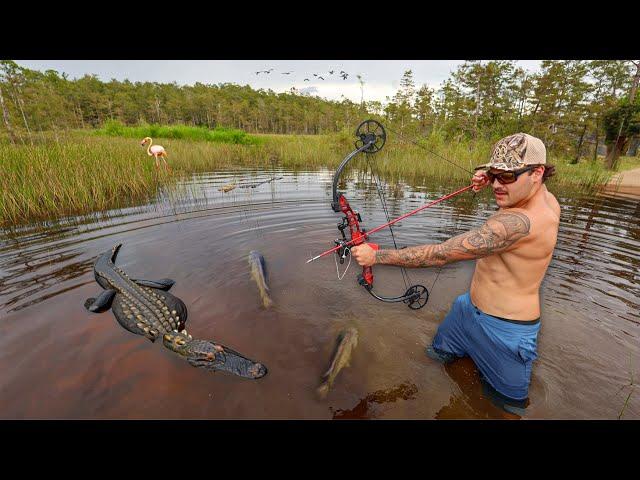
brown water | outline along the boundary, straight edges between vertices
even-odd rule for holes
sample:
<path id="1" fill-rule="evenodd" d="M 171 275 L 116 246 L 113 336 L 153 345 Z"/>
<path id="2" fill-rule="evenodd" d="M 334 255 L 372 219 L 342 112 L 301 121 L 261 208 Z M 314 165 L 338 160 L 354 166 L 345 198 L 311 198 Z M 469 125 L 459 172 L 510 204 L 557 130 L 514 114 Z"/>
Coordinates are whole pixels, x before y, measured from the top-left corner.
<path id="1" fill-rule="evenodd" d="M 444 267 L 436 279 L 437 269 L 411 270 L 410 279 L 431 289 L 429 304 L 419 311 L 375 301 L 355 281 L 359 268 L 352 264 L 342 281 L 336 279 L 336 266 L 331 256 L 306 265 L 306 259 L 332 246 L 340 216 L 329 208 L 331 172 L 275 172 L 284 179 L 223 194 L 217 189 L 233 180 L 242 183 L 267 179 L 272 173 L 239 170 L 195 175 L 175 190 L 159 192 L 155 203 L 0 233 L 0 418 L 214 418 L 218 419 L 445 418 L 519 418 L 502 412 L 483 397 L 475 366 L 466 358 L 444 367 L 427 358 L 423 352 L 456 296 L 468 290 L 474 263 L 465 262 Z M 529 406 L 524 418 L 616 419 L 622 411 L 625 419 L 640 419 L 640 393 L 628 384 L 640 374 L 640 201 L 572 194 L 556 189 L 551 182 L 549 189 L 557 195 L 563 208 L 558 245 L 542 288 L 543 311 L 538 360 L 534 363 Z M 184 300 L 189 312 L 187 330 L 196 338 L 213 339 L 267 365 L 269 375 L 256 381 L 194 368 L 162 347 L 121 328 L 110 311 L 93 315 L 83 308 L 84 300 L 101 292 L 91 272 L 96 256 L 117 243 L 123 244 L 116 263 L 135 278 L 172 278 L 177 282 L 170 292 Z M 440 241 L 480 224 L 495 209 L 490 194 L 474 196 L 466 193 L 405 220 L 394 229 L 401 246 Z M 340 373 L 325 401 L 318 400 L 314 393 L 329 363 L 337 335 L 346 326 L 356 326 L 360 337 L 349 366 Z M 401 185 L 386 190 L 391 216 L 403 214 L 462 185 Z M 364 226 L 370 228 L 384 222 L 381 205 L 368 182 L 349 181 L 347 198 L 362 211 Z M 266 260 L 275 308 L 264 311 L 246 259 L 250 250 L 260 250 Z M 391 296 L 405 291 L 399 269 L 375 267 L 376 289 Z M 375 241 L 388 246 L 391 238 L 381 231 Z"/>

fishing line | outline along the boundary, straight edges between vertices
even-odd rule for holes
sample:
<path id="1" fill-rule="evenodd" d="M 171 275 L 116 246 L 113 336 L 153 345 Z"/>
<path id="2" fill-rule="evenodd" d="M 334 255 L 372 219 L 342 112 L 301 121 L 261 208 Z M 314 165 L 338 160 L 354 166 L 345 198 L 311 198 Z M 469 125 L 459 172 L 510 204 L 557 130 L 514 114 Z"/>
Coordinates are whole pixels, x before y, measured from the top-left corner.
<path id="1" fill-rule="evenodd" d="M 368 162 L 371 173 L 373 175 L 377 190 L 387 222 L 391 220 L 386 200 L 381 189 L 380 183 L 380 178 L 373 166 L 369 157 L 366 157 Z M 401 273 L 405 284 L 405 288 L 408 289 L 411 282 L 409 275 L 405 268 L 401 266 Z M 395 238 L 393 228 L 389 224 L 389 229 L 392 237 L 392 241 L 395 249 L 398 250 L 397 244 Z"/>
<path id="2" fill-rule="evenodd" d="M 344 253 L 342 258 L 344 259 L 347 255 L 349 256 L 349 260 L 346 267 L 344 272 L 343 272 L 342 276 L 340 275 L 338 266 L 337 255 L 334 255 L 334 262 L 335 262 L 338 279 L 339 281 L 343 279 L 350 265 L 352 256 L 351 255 L 350 249 L 349 247 L 345 247 Z"/>
<path id="3" fill-rule="evenodd" d="M 443 156 L 436 153 L 432 151 L 421 145 L 415 141 L 411 140 L 406 140 L 403 134 L 400 134 L 389 127 L 386 127 L 388 130 L 397 135 L 405 142 L 409 142 L 440 158 L 470 174 L 474 174 L 475 173 L 457 164 Z"/>
<path id="4" fill-rule="evenodd" d="M 400 134 L 391 128 L 387 126 L 387 130 L 391 132 L 396 134 L 401 140 L 405 142 L 409 142 L 435 156 L 446 161 L 450 164 L 455 166 L 460 169 L 472 175 L 472 177 L 475 173 L 455 163 L 443 156 L 427 148 L 415 141 L 410 139 L 405 139 L 404 135 L 401 132 Z M 442 264 L 438 269 L 436 276 L 429 290 L 431 293 L 433 289 L 442 270 L 443 266 Z M 473 190 L 473 198 L 475 199 L 477 192 Z M 402 270 L 404 275 L 405 270 L 404 267 Z M 393 231 L 392 234 L 393 237 Z M 394 243 L 395 246 L 395 240 Z"/>

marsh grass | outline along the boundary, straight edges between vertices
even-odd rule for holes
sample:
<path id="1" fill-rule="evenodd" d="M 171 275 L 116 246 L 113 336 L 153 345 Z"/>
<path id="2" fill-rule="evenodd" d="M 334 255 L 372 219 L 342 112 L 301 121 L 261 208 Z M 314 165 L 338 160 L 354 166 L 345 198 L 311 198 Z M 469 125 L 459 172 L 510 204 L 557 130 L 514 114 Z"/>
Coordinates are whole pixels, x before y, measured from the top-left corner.
<path id="1" fill-rule="evenodd" d="M 414 143 L 400 140 L 389 140 L 381 152 L 376 155 L 375 167 L 381 175 L 391 182 L 403 181 L 413 184 L 436 180 L 442 182 L 464 182 L 469 181 L 475 167 L 488 162 L 493 144 L 488 141 L 448 143 L 436 134 Z M 607 182 L 615 172 L 610 172 L 605 169 L 602 161 L 594 162 L 584 160 L 575 165 L 570 163 L 571 159 L 548 153 L 547 162 L 556 166 L 556 174 L 547 181 L 548 188 L 568 186 L 575 187 L 579 190 L 590 190 Z"/>
<path id="2" fill-rule="evenodd" d="M 2 201 L 0 205 L 0 219 L 3 225 L 19 224 L 32 219 L 98 210 L 128 205 L 145 199 L 157 184 L 152 164 L 145 162 L 132 162 L 131 148 L 118 142 L 106 145 L 89 137 L 82 142 L 71 141 L 40 143 L 33 145 L 14 146 L 0 145 L 0 163 L 2 167 L 0 178 L 0 188 L 2 192 Z"/>
<path id="3" fill-rule="evenodd" d="M 186 139 L 194 141 L 204 141 L 218 143 L 223 143 L 249 145 L 259 144 L 260 140 L 256 137 L 248 134 L 242 130 L 220 127 L 212 129 L 204 127 L 200 127 L 181 125 L 174 125 L 168 126 L 151 124 L 153 125 L 127 126 L 118 121 L 112 120 L 104 123 L 103 128 L 93 131 L 97 135 L 102 135 L 114 137 L 131 138 L 136 138 L 141 140 L 145 137 L 175 139 Z"/>
<path id="4" fill-rule="evenodd" d="M 240 166 L 272 167 L 279 164 L 294 169 L 315 168 L 335 154 L 328 138 L 305 136 L 261 137 L 256 144 L 197 142 L 182 139 L 158 138 L 168 152 L 168 163 L 172 169 L 171 173 L 156 169 L 154 160 L 137 141 L 127 138 L 96 136 L 80 132 L 37 138 L 33 145 L 13 145 L 0 143 L 0 227 L 22 224 L 31 221 L 135 205 L 155 195 L 157 188 L 185 174 L 203 172 Z"/>
<path id="5" fill-rule="evenodd" d="M 618 420 L 622 419 L 625 411 L 629 403 L 631 397 L 634 391 L 636 384 L 634 380 L 633 367 L 632 355 L 629 354 L 629 384 L 623 384 L 617 392 L 616 396 L 623 392 L 626 387 L 630 387 L 626 397 L 623 405 L 617 417 Z"/>
<path id="6" fill-rule="evenodd" d="M 633 382 L 633 378 L 631 378 L 631 383 L 627 385 L 625 385 L 625 387 L 627 386 L 631 387 L 620 412 L 617 417 L 618 420 L 622 419 L 622 418 L 627 407 L 635 386 Z"/>
<path id="7" fill-rule="evenodd" d="M 155 195 L 159 186 L 171 183 L 183 175 L 244 166 L 271 168 L 276 166 L 295 170 L 314 170 L 320 167 L 335 168 L 354 147 L 354 138 L 351 132 L 328 135 L 253 135 L 256 141 L 250 144 L 195 141 L 190 138 L 166 138 L 155 136 L 154 141 L 164 146 L 168 153 L 168 162 L 172 169 L 170 173 L 155 169 L 154 161 L 139 144 L 139 140 L 149 132 L 136 131 L 132 137 L 95 135 L 82 131 L 39 134 L 33 138 L 33 144 L 12 145 L 0 142 L 0 226 L 5 227 L 40 220 L 130 206 L 145 202 Z M 352 162 L 354 168 L 364 169 L 374 164 L 376 172 L 389 183 L 402 182 L 413 185 L 436 181 L 455 184 L 467 182 L 475 166 L 486 162 L 491 148 L 491 143 L 448 143 L 436 135 L 418 141 L 421 147 L 398 139 L 389 139 L 382 151 L 372 157 L 360 155 Z M 555 188 L 572 185 L 585 190 L 607 181 L 611 174 L 603 169 L 601 162 L 583 161 L 576 165 L 569 164 L 569 159 L 551 157 L 549 161 L 557 166 L 557 175 L 549 181 Z M 449 163 L 427 152 L 425 148 L 448 159 Z"/>
<path id="8" fill-rule="evenodd" d="M 630 157 L 622 156 L 624 157 L 620 157 L 619 164 L 619 171 L 622 171 L 631 169 L 640 168 L 640 156 Z"/>

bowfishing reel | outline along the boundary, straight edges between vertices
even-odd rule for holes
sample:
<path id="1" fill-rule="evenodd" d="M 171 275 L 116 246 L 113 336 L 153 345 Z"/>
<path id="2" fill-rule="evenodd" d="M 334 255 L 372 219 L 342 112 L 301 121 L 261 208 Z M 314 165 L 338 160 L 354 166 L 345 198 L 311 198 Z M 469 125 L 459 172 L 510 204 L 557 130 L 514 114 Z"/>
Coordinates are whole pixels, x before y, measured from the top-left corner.
<path id="1" fill-rule="evenodd" d="M 377 121 L 370 119 L 362 122 L 357 128 L 355 134 L 358 139 L 356 140 L 355 145 L 356 149 L 359 149 L 368 144 L 370 144 L 368 148 L 361 151 L 371 154 L 380 151 L 386 142 L 386 133 L 384 127 Z"/>

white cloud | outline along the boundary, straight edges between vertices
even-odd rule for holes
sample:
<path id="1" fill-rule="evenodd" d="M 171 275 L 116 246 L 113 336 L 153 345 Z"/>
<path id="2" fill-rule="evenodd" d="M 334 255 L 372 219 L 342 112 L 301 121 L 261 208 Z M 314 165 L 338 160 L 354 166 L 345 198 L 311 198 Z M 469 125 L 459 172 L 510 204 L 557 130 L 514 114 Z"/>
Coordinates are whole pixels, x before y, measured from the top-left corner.
<path id="1" fill-rule="evenodd" d="M 304 88 L 300 88 L 299 91 L 301 94 L 306 95 L 316 95 L 318 92 L 318 88 L 316 87 L 306 87 Z"/>

